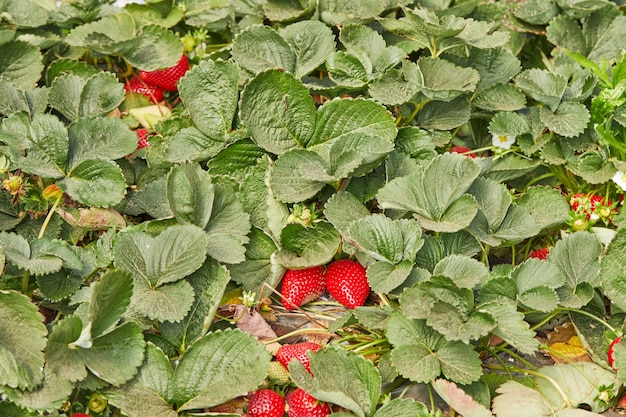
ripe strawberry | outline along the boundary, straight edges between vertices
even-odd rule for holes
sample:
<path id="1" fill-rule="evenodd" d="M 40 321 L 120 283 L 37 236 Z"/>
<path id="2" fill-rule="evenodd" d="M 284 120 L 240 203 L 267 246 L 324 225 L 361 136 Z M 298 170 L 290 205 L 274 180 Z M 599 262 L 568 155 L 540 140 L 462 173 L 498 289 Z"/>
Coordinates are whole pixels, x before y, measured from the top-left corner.
<path id="1" fill-rule="evenodd" d="M 189 69 L 189 64 L 186 56 L 183 54 L 176 65 L 165 69 L 150 71 L 139 71 L 139 77 L 148 84 L 151 84 L 161 88 L 167 91 L 177 91 L 177 84 L 179 79 L 182 78 Z"/>
<path id="2" fill-rule="evenodd" d="M 287 405 L 287 413 L 289 417 L 325 417 L 332 413 L 328 403 L 321 402 L 300 388 L 296 388 L 295 390 L 287 394 L 285 398 Z"/>
<path id="3" fill-rule="evenodd" d="M 623 337 L 619 336 L 612 341 L 609 346 L 608 353 L 607 358 L 608 356 L 608 364 L 616 371 L 618 370 L 617 369 L 614 365 L 614 354 L 615 346 L 621 342 L 622 338 Z"/>
<path id="4" fill-rule="evenodd" d="M 252 417 L 283 417 L 285 409 L 285 405 L 284 400 L 280 394 L 270 389 L 265 388 L 256 391 L 251 398 L 247 408 L 247 413 Z"/>
<path id="5" fill-rule="evenodd" d="M 310 361 L 307 355 L 308 350 L 316 351 L 323 347 L 319 344 L 314 342 L 302 342 L 290 345 L 283 345 L 276 351 L 276 358 L 278 362 L 288 369 L 288 365 L 291 360 L 295 359 L 302 363 L 306 369 L 306 370 L 310 372 Z"/>
<path id="6" fill-rule="evenodd" d="M 325 278 L 326 286 L 329 293 L 334 299 L 346 307 L 351 309 L 363 305 L 370 291 L 370 287 L 367 278 L 365 268 L 357 262 L 346 259 L 331 262 L 326 269 Z"/>
<path id="7" fill-rule="evenodd" d="M 142 128 L 136 129 L 136 133 L 138 137 L 138 149 L 144 148 L 148 146 L 149 145 L 149 141 L 148 139 L 149 133 L 148 129 Z"/>
<path id="8" fill-rule="evenodd" d="M 91 415 L 83 413 L 74 413 L 70 416 L 73 417 L 92 417 Z"/>
<path id="9" fill-rule="evenodd" d="M 283 297 L 283 306 L 290 310 L 317 299 L 325 292 L 324 275 L 324 266 L 314 266 L 316 267 L 296 270 L 288 270 L 285 274 L 282 280 L 281 293 Z"/>
<path id="10" fill-rule="evenodd" d="M 150 99 L 153 103 L 157 103 L 163 100 L 163 90 L 156 86 L 148 84 L 140 79 L 139 77 L 134 77 L 128 80 L 124 86 L 124 89 L 129 93 L 136 93 L 141 94 L 145 96 Z"/>
<path id="11" fill-rule="evenodd" d="M 289 384 L 291 380 L 289 372 L 286 367 L 281 364 L 281 363 L 276 361 L 272 361 L 268 370 L 268 380 L 272 383 L 279 385 L 284 385 Z"/>
<path id="12" fill-rule="evenodd" d="M 475 153 L 471 153 L 471 149 L 467 147 L 463 146 L 452 146 L 450 149 L 450 153 L 456 153 L 463 154 L 468 157 L 473 158 L 471 159 L 476 158 L 477 155 Z"/>
<path id="13" fill-rule="evenodd" d="M 535 250 L 529 254 L 528 258 L 536 258 L 538 259 L 545 260 L 550 252 L 550 248 L 548 247 L 544 247 Z"/>
<path id="14" fill-rule="evenodd" d="M 610 200 L 606 199 L 599 195 L 589 195 L 578 193 L 573 196 L 570 200 L 570 205 L 573 211 L 579 214 L 584 214 L 587 220 L 598 220 L 599 218 L 608 219 L 614 210 L 610 208 L 614 205 Z"/>

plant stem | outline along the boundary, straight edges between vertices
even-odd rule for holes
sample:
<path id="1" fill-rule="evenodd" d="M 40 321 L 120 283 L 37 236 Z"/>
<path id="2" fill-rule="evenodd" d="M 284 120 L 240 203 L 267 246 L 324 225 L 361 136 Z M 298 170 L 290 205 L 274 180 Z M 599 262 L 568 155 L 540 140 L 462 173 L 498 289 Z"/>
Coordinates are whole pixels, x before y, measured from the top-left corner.
<path id="1" fill-rule="evenodd" d="M 324 334 L 333 335 L 327 329 L 319 328 L 300 328 L 302 329 L 297 329 L 278 337 L 268 340 L 261 342 L 264 344 L 269 344 L 277 342 L 296 335 L 303 334 Z"/>
<path id="2" fill-rule="evenodd" d="M 58 206 L 63 196 L 62 194 L 57 197 L 57 198 L 53 204 L 52 208 L 49 210 L 45 220 L 41 228 L 39 233 L 38 238 L 42 238 L 44 235 L 48 225 Z"/>

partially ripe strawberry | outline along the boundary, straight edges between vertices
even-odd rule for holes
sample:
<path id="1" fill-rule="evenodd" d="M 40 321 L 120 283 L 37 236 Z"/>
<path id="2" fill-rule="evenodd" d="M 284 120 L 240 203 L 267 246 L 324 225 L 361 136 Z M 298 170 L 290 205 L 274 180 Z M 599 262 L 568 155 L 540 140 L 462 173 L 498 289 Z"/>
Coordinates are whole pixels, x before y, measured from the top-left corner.
<path id="1" fill-rule="evenodd" d="M 608 364 L 616 371 L 618 370 L 617 369 L 614 365 L 614 354 L 615 346 L 621 342 L 622 338 L 623 337 L 619 336 L 612 341 L 609 346 L 608 353 Z"/>
<path id="2" fill-rule="evenodd" d="M 467 147 L 463 146 L 452 146 L 450 149 L 450 153 L 454 153 L 463 154 L 468 157 L 473 158 L 471 159 L 476 158 L 477 155 L 475 153 L 471 153 L 471 149 Z"/>
<path id="3" fill-rule="evenodd" d="M 150 71 L 139 71 L 139 77 L 148 84 L 151 84 L 161 88 L 167 91 L 177 91 L 177 84 L 180 78 L 182 78 L 189 69 L 189 64 L 186 56 L 183 54 L 176 65 L 165 69 Z"/>
<path id="4" fill-rule="evenodd" d="M 528 258 L 534 258 L 544 260 L 546 260 L 548 255 L 550 252 L 550 248 L 546 247 L 544 247 L 535 250 L 529 254 Z"/>
<path id="5" fill-rule="evenodd" d="M 251 417 L 283 417 L 285 409 L 285 405 L 284 400 L 280 394 L 270 389 L 260 389 L 253 394 L 248 405 L 247 412 Z"/>
<path id="6" fill-rule="evenodd" d="M 125 83 L 124 88 L 126 92 L 130 93 L 134 93 L 141 94 L 145 96 L 150 99 L 154 103 L 160 103 L 163 99 L 163 90 L 156 86 L 148 84 L 140 79 L 139 77 L 133 77 Z"/>
<path id="7" fill-rule="evenodd" d="M 268 380 L 272 383 L 279 385 L 285 385 L 291 382 L 290 375 L 288 369 L 279 362 L 275 361 L 271 361 L 270 366 L 268 370 Z"/>
<path id="8" fill-rule="evenodd" d="M 288 365 L 291 360 L 295 359 L 302 363 L 306 370 L 310 372 L 310 361 L 307 355 L 308 350 L 315 351 L 319 350 L 322 346 L 320 344 L 313 342 L 301 342 L 295 344 L 287 345 L 283 345 L 276 351 L 276 358 L 278 362 L 288 369 Z"/>
<path id="9" fill-rule="evenodd" d="M 140 128 L 136 130 L 136 133 L 138 137 L 138 149 L 144 148 L 148 146 L 149 144 L 148 138 L 149 134 L 149 130 L 144 128 Z"/>
<path id="10" fill-rule="evenodd" d="M 355 261 L 344 259 L 335 261 L 329 264 L 326 270 L 325 277 L 326 288 L 331 296 L 337 301 L 346 307 L 352 309 L 358 306 L 362 306 L 370 292 L 370 287 L 367 278 L 365 269 L 362 265 Z"/>
<path id="11" fill-rule="evenodd" d="M 324 266 L 314 266 L 316 267 L 294 270 L 288 270 L 283 277 L 280 291 L 283 297 L 282 303 L 284 307 L 290 310 L 317 299 L 325 292 L 324 275 Z"/>
<path id="12" fill-rule="evenodd" d="M 300 388 L 296 388 L 295 390 L 287 394 L 285 398 L 287 405 L 287 413 L 289 417 L 325 417 L 332 413 L 328 403 L 321 402 Z"/>

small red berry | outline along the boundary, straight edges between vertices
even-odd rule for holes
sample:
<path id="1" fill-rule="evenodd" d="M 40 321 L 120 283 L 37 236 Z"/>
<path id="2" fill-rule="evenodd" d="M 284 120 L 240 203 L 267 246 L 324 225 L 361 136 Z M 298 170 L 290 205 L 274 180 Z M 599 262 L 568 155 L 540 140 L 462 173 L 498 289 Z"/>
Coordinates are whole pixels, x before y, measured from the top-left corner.
<path id="1" fill-rule="evenodd" d="M 472 153 L 470 148 L 463 146 L 452 146 L 450 149 L 450 153 L 454 153 L 463 154 L 468 157 L 472 158 L 472 159 L 477 157 L 476 153 Z"/>
<path id="2" fill-rule="evenodd" d="M 362 306 L 370 293 L 370 288 L 365 269 L 360 263 L 347 259 L 331 262 L 327 268 L 325 275 L 326 288 L 331 296 L 337 301 L 346 307 L 352 309 L 358 306 Z"/>
<path id="3" fill-rule="evenodd" d="M 285 409 L 285 405 L 284 400 L 280 394 L 270 389 L 260 389 L 253 394 L 247 408 L 247 413 L 252 417 L 283 417 Z"/>
<path id="4" fill-rule="evenodd" d="M 284 307 L 290 310 L 317 299 L 325 292 L 324 275 L 324 266 L 314 266 L 316 267 L 296 270 L 288 270 L 283 277 L 281 288 L 281 294 L 283 298 L 282 302 Z"/>
<path id="5" fill-rule="evenodd" d="M 327 403 L 321 402 L 300 388 L 296 388 L 293 392 L 288 393 L 285 399 L 287 404 L 287 413 L 289 417 L 325 417 L 332 413 L 330 407 Z"/>
<path id="6" fill-rule="evenodd" d="M 176 65 L 164 69 L 152 71 L 139 71 L 139 77 L 148 84 L 151 84 L 161 88 L 167 91 L 177 91 L 177 84 L 180 78 L 182 78 L 189 69 L 189 63 L 187 57 L 183 54 Z"/>
<path id="7" fill-rule="evenodd" d="M 306 370 L 310 372 L 310 361 L 307 355 L 307 351 L 316 351 L 323 347 L 319 344 L 314 342 L 301 342 L 295 344 L 287 345 L 289 344 L 283 345 L 276 351 L 276 358 L 284 367 L 288 369 L 288 365 L 291 360 L 295 359 L 302 363 Z"/>
<path id="8" fill-rule="evenodd" d="M 149 142 L 148 137 L 149 137 L 149 133 L 148 129 L 142 128 L 136 129 L 136 133 L 138 137 L 138 149 L 144 148 L 148 146 L 149 146 Z"/>
<path id="9" fill-rule="evenodd" d="M 614 365 L 614 354 L 615 346 L 621 342 L 622 338 L 623 337 L 619 336 L 612 341 L 609 346 L 608 353 L 607 358 L 608 356 L 608 364 L 616 371 L 618 370 L 617 369 Z"/>
<path id="10" fill-rule="evenodd" d="M 74 413 L 70 416 L 73 417 L 92 417 L 91 415 L 83 413 Z"/>
<path id="11" fill-rule="evenodd" d="M 538 259 L 545 260 L 550 252 L 550 248 L 546 247 L 544 247 L 535 250 L 529 254 L 528 258 L 534 258 Z"/>
<path id="12" fill-rule="evenodd" d="M 134 93 L 141 94 L 145 96 L 150 99 L 154 103 L 160 103 L 163 99 L 163 90 L 156 86 L 147 83 L 142 80 L 138 77 L 134 77 L 128 80 L 124 86 L 125 91 L 128 93 Z"/>

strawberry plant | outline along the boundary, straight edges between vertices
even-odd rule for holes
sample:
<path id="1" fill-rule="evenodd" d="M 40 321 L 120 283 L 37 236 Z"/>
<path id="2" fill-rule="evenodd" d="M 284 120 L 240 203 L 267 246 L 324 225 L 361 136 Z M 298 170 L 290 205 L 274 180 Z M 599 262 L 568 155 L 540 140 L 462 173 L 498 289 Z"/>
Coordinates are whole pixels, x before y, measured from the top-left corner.
<path id="1" fill-rule="evenodd" d="M 626 222 L 622 204 L 626 187 L 626 54 L 620 40 L 626 36 L 625 8 L 621 1 L 367 0 L 355 5 L 349 0 L 118 1 L 74 0 L 51 2 L 25 0 L 0 3 L 0 317 L 0 416 L 187 417 L 199 415 L 265 415 L 265 403 L 285 401 L 272 415 L 335 415 L 339 417 L 440 416 L 449 409 L 460 415 L 505 417 L 590 416 L 622 408 L 626 363 L 623 335 L 626 306 Z"/>

